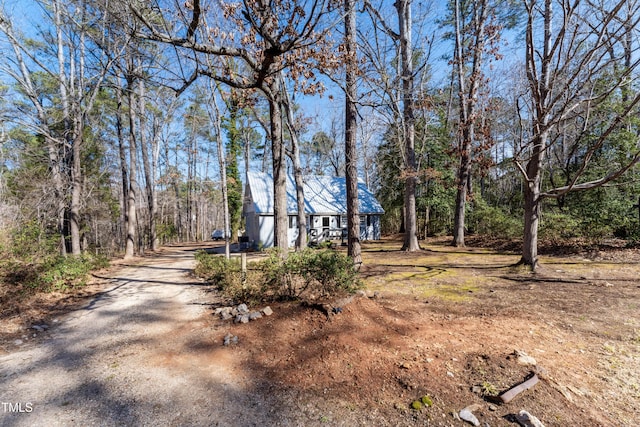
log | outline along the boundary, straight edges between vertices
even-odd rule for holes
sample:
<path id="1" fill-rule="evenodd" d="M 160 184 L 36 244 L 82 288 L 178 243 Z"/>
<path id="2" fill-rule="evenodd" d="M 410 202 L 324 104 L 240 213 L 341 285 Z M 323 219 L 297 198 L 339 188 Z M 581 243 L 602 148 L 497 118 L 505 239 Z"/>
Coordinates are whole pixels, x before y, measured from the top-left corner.
<path id="1" fill-rule="evenodd" d="M 540 381 L 537 375 L 533 373 L 533 376 L 527 380 L 515 386 L 498 396 L 499 400 L 503 403 L 508 403 L 520 393 L 529 389 L 536 385 Z"/>

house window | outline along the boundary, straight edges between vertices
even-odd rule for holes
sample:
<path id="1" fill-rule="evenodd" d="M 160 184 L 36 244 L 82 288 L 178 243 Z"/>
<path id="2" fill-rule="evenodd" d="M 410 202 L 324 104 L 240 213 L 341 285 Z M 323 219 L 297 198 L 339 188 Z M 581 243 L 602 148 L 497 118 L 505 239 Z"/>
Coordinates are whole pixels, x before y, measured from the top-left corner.
<path id="1" fill-rule="evenodd" d="M 360 218 L 360 227 L 368 225 L 367 224 L 367 216 L 365 215 L 361 215 Z"/>
<path id="2" fill-rule="evenodd" d="M 330 226 L 330 217 L 322 217 L 322 227 L 325 228 L 329 228 Z"/>
<path id="3" fill-rule="evenodd" d="M 295 216 L 290 215 L 288 218 L 289 220 L 289 229 L 295 229 L 297 226 L 297 217 Z"/>

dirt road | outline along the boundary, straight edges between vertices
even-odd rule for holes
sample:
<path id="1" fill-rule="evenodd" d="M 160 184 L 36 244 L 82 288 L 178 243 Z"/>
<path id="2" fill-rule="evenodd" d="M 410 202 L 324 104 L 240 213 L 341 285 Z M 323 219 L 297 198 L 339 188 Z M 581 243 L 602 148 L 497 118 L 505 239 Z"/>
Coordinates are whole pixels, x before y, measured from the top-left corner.
<path id="1" fill-rule="evenodd" d="M 73 425 L 251 425 L 268 420 L 268 411 L 264 412 L 255 398 L 247 402 L 247 384 L 241 374 L 232 372 L 221 344 L 212 342 L 206 320 L 209 316 L 205 291 L 188 273 L 193 263 L 193 252 L 185 248 L 172 248 L 160 256 L 145 260 L 143 265 L 124 266 L 105 275 L 109 283 L 105 290 L 89 301 L 84 307 L 61 318 L 44 332 L 42 340 L 0 358 L 0 426 Z"/>

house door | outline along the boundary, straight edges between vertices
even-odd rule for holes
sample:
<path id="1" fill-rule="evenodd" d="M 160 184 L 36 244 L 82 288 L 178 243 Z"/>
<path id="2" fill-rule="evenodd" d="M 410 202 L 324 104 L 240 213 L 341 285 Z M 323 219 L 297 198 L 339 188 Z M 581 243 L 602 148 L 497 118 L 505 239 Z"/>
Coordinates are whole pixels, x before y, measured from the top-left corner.
<path id="1" fill-rule="evenodd" d="M 323 234 L 326 232 L 328 232 L 330 228 L 330 217 L 325 217 L 327 216 L 323 217 L 322 218 L 322 228 Z"/>

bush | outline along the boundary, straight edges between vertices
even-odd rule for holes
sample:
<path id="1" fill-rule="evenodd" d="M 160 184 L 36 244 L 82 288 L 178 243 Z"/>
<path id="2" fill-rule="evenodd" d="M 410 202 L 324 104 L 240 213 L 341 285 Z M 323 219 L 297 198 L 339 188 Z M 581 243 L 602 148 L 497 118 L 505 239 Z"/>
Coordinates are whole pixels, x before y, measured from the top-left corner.
<path id="1" fill-rule="evenodd" d="M 515 238 L 522 235 L 522 222 L 521 218 L 507 213 L 498 207 L 489 206 L 483 199 L 479 198 L 475 200 L 467 218 L 467 223 L 472 232 L 496 238 Z"/>
<path id="2" fill-rule="evenodd" d="M 571 215 L 563 213 L 548 212 L 542 215 L 540 223 L 540 238 L 548 241 L 553 244 L 560 245 L 566 242 L 570 238 L 578 237 L 580 234 L 580 221 Z"/>
<path id="3" fill-rule="evenodd" d="M 105 258 L 96 258 L 86 255 L 80 256 L 68 256 L 66 257 L 58 256 L 43 264 L 42 271 L 37 279 L 46 291 L 63 290 L 80 287 L 86 285 L 86 279 L 91 270 L 103 267 L 108 264 Z"/>
<path id="4" fill-rule="evenodd" d="M 109 261 L 103 256 L 92 256 L 87 254 L 80 256 L 60 256 L 58 247 L 59 241 L 57 236 L 49 233 L 36 221 L 30 221 L 8 232 L 3 240 L 0 264 L 0 274 L 8 284 L 22 288 L 26 293 L 43 292 L 50 292 L 56 290 L 63 290 L 85 286 L 89 271 L 107 266 Z"/>
<path id="5" fill-rule="evenodd" d="M 263 275 L 261 271 L 253 266 L 247 270 L 246 274 L 243 278 L 240 259 L 235 257 L 228 260 L 221 256 L 215 255 L 211 255 L 204 251 L 198 251 L 195 256 L 196 262 L 194 273 L 197 277 L 201 277 L 215 286 L 225 295 L 229 298 L 235 301 L 250 302 L 256 302 L 262 300 L 268 293 L 265 287 Z"/>
<path id="6" fill-rule="evenodd" d="M 27 262 L 36 262 L 41 259 L 50 257 L 58 252 L 56 249 L 57 243 L 56 238 L 48 234 L 36 220 L 27 222 L 12 230 L 9 243 L 10 247 L 9 254 L 13 257 L 20 259 Z"/>
<path id="7" fill-rule="evenodd" d="M 361 286 L 357 272 L 350 257 L 335 251 L 306 249 L 300 252 L 291 253 L 284 260 L 279 250 L 274 249 L 269 251 L 267 258 L 260 262 L 249 264 L 245 277 L 243 279 L 239 258 L 228 260 L 222 257 L 201 252 L 196 254 L 195 274 L 212 283 L 228 297 L 242 302 L 301 298 L 307 295 L 326 297 L 343 293 L 352 293 Z"/>
<path id="8" fill-rule="evenodd" d="M 308 248 L 302 251 L 289 254 L 287 258 L 283 260 L 278 251 L 272 251 L 268 259 L 261 264 L 263 269 L 268 288 L 273 290 L 282 297 L 293 298 L 300 298 L 306 293 L 315 296 L 326 297 L 343 293 L 352 293 L 361 286 L 356 269 L 351 258 L 341 253 L 326 249 L 316 250 Z"/>

